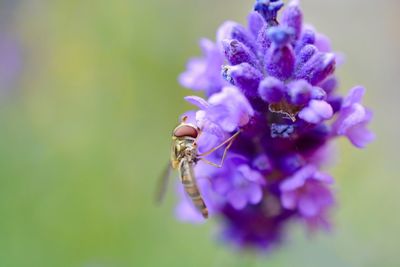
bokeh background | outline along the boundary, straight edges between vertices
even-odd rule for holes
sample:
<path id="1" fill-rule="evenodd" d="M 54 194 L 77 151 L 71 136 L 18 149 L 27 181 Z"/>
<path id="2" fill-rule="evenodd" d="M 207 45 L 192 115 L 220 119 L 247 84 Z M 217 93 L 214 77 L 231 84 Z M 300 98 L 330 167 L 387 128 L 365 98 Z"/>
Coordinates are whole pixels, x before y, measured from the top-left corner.
<path id="1" fill-rule="evenodd" d="M 211 1 L 101 0 L 0 0 L 0 266 L 10 267 L 57 266 L 101 267 L 192 266 L 364 266 L 400 267 L 400 163 L 399 159 L 400 113 L 399 103 L 400 47 L 400 2 L 396 0 L 375 1 L 371 0 L 302 0 L 306 20 L 331 37 L 335 50 L 345 52 L 348 62 L 338 71 L 343 94 L 354 85 L 363 84 L 368 88 L 365 103 L 376 112 L 372 127 L 378 139 L 364 151 L 356 150 L 345 140 L 338 142 L 339 155 L 330 170 L 337 179 L 338 206 L 334 213 L 335 230 L 330 234 L 322 233 L 310 238 L 299 225 L 291 227 L 284 247 L 267 255 L 240 255 L 216 239 L 216 221 L 201 225 L 188 225 L 177 222 L 173 213 L 175 197 L 171 187 L 164 206 L 158 207 L 153 204 L 154 186 L 169 157 L 170 132 L 177 122 L 178 115 L 190 107 L 181 98 L 191 93 L 178 85 L 176 77 L 183 69 L 188 57 L 200 54 L 196 41 L 202 36 L 214 38 L 216 28 L 227 18 L 244 22 L 254 0 Z"/>

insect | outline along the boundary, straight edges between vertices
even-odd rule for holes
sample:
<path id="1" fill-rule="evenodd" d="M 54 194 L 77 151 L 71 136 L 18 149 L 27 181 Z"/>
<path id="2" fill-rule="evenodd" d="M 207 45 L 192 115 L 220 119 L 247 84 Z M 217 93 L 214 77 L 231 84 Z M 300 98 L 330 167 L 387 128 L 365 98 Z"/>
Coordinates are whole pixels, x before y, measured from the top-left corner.
<path id="1" fill-rule="evenodd" d="M 201 213 L 204 218 L 208 218 L 208 210 L 196 182 L 193 169 L 197 162 L 201 160 L 208 164 L 218 168 L 222 167 L 227 153 L 233 142 L 239 134 L 240 130 L 219 145 L 206 152 L 199 154 L 197 142 L 201 134 L 201 129 L 194 125 L 187 122 L 187 117 L 183 117 L 181 123 L 173 130 L 172 137 L 171 157 L 170 158 L 171 163 L 163 176 L 162 182 L 159 188 L 161 189 L 158 194 L 160 200 L 162 199 L 167 185 L 167 179 L 170 173 L 171 169 L 178 169 L 180 178 L 185 191 L 192 201 L 197 210 Z M 204 158 L 205 157 L 211 154 L 226 145 L 220 164 L 213 163 Z"/>

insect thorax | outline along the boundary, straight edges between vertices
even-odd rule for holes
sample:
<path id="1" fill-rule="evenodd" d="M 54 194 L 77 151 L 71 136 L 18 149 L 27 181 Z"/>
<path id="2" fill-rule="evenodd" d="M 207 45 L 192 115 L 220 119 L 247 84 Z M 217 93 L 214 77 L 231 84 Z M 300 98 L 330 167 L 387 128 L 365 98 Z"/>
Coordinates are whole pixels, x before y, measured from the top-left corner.
<path id="1" fill-rule="evenodd" d="M 171 162 L 174 168 L 176 168 L 180 161 L 184 158 L 190 162 L 194 162 L 195 163 L 197 159 L 197 149 L 195 145 L 194 146 L 195 139 L 193 138 L 186 137 L 182 138 L 174 138 L 173 141 L 171 151 Z"/>

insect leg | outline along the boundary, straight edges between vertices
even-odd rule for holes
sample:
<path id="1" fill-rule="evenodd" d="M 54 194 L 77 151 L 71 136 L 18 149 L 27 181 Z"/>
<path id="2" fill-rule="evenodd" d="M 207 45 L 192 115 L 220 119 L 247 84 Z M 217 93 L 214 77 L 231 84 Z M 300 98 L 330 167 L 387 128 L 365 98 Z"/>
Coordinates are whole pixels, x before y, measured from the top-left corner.
<path id="1" fill-rule="evenodd" d="M 222 167 L 228 151 L 231 146 L 232 146 L 233 142 L 237 137 L 240 132 L 241 131 L 237 131 L 233 136 L 228 139 L 227 138 L 228 144 L 224 150 L 224 152 L 221 160 L 219 164 L 217 164 L 205 159 L 206 158 L 201 158 L 199 159 L 210 165 L 216 167 L 220 168 Z M 199 156 L 204 156 L 204 154 L 203 154 Z M 224 144 L 227 142 L 225 141 L 223 144 Z M 220 144 L 219 148 L 221 146 Z"/>
<path id="2" fill-rule="evenodd" d="M 200 160 L 201 160 L 207 164 L 208 164 L 215 167 L 220 168 L 222 167 L 222 164 L 217 164 L 208 160 L 204 158 L 200 158 Z"/>
<path id="3" fill-rule="evenodd" d="M 199 155 L 199 157 L 203 157 L 209 155 L 225 145 L 227 144 L 229 145 L 226 147 L 230 147 L 235 139 L 236 139 L 239 134 L 240 134 L 241 130 L 238 130 L 236 133 L 224 141 L 224 142 L 208 151 L 203 153 Z M 226 148 L 224 153 L 225 154 L 227 149 Z"/>

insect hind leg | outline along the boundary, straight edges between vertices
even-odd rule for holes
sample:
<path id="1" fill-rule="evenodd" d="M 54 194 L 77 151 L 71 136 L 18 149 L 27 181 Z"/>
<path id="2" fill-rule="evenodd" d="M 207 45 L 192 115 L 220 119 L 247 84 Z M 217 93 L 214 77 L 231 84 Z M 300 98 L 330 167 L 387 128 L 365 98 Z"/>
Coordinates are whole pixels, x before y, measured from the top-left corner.
<path id="1" fill-rule="evenodd" d="M 228 151 L 232 145 L 234 141 L 237 137 L 241 131 L 239 130 L 232 136 L 223 142 L 223 143 L 216 147 L 198 156 L 202 157 L 199 159 L 210 165 L 215 167 L 220 168 L 222 167 L 226 157 Z M 203 157 L 212 153 L 223 146 L 223 145 L 228 144 L 224 150 L 224 152 L 221 160 L 219 164 L 214 163 L 204 158 Z"/>

